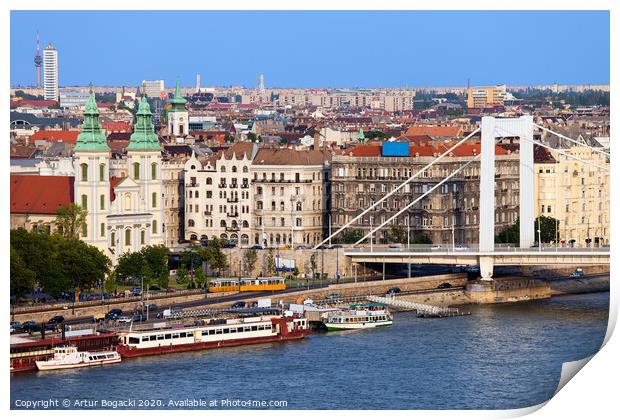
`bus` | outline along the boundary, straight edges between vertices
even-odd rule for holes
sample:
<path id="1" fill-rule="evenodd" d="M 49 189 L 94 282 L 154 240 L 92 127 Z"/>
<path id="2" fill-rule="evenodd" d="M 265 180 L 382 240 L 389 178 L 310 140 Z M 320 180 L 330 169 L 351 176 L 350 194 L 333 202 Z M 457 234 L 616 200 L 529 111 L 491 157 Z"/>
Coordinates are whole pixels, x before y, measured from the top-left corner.
<path id="1" fill-rule="evenodd" d="M 266 291 L 280 291 L 286 289 L 285 279 L 282 277 L 245 277 L 243 278 L 219 278 L 210 280 L 208 286 L 208 291 L 213 293 L 222 292 L 227 292 Z"/>

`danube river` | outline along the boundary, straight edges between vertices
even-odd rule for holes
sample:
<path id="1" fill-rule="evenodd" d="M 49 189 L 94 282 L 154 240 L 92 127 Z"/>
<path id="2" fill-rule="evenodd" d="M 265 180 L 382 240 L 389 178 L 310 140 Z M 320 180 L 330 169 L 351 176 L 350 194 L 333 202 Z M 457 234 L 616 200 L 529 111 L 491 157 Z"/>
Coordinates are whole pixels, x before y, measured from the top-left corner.
<path id="1" fill-rule="evenodd" d="M 246 401 L 257 401 L 291 409 L 495 409 L 519 408 L 538 404 L 550 398 L 558 385 L 562 362 L 582 359 L 595 353 L 601 346 L 607 327 L 609 293 L 596 293 L 559 297 L 537 302 L 469 307 L 472 316 L 442 319 L 417 319 L 413 313 L 396 313 L 393 326 L 376 330 L 314 334 L 302 341 L 210 350 L 127 360 L 116 365 L 67 371 L 20 374 L 11 376 L 11 399 L 13 408 L 23 407 L 27 401 L 53 400 L 72 408 L 108 405 L 163 408 L 212 403 L 212 408 L 243 406 Z"/>

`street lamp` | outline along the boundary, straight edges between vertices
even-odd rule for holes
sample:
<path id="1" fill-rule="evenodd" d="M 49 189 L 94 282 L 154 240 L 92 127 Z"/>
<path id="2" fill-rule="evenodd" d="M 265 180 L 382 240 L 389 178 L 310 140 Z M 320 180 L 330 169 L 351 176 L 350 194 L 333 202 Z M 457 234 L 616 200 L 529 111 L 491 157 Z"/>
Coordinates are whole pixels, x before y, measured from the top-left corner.
<path id="1" fill-rule="evenodd" d="M 540 217 L 539 215 L 538 222 L 538 227 L 537 231 L 538 235 L 538 239 L 539 251 L 542 251 L 541 233 L 540 224 Z"/>

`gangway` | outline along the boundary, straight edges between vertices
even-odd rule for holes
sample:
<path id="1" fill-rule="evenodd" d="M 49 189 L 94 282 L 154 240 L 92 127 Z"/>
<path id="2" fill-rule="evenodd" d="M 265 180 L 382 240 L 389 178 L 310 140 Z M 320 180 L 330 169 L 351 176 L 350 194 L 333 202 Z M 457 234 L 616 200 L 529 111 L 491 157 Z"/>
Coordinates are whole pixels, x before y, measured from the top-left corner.
<path id="1" fill-rule="evenodd" d="M 387 297 L 383 297 L 371 295 L 366 298 L 372 302 L 385 304 L 393 307 L 405 309 L 414 310 L 421 316 L 456 316 L 459 314 L 459 310 L 455 308 L 443 307 L 397 299 L 394 295 Z"/>

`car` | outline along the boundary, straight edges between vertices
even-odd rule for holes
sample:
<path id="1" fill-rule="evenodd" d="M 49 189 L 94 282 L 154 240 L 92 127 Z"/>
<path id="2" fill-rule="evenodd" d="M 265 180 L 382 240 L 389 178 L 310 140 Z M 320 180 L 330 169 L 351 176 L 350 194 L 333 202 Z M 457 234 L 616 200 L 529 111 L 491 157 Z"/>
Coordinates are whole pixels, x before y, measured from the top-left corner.
<path id="1" fill-rule="evenodd" d="M 441 245 L 435 244 L 437 245 L 432 245 L 430 249 L 434 251 L 439 250 L 443 249 L 442 248 Z"/>
<path id="2" fill-rule="evenodd" d="M 329 249 L 329 247 L 325 245 L 321 245 L 316 248 L 317 249 L 322 250 Z"/>
<path id="3" fill-rule="evenodd" d="M 236 247 L 236 243 L 232 242 L 228 242 L 223 245 L 223 248 L 229 249 L 230 248 L 234 248 Z"/>
<path id="4" fill-rule="evenodd" d="M 303 250 L 308 249 L 308 246 L 304 245 L 299 245 L 295 246 L 295 249 L 299 250 Z"/>
<path id="5" fill-rule="evenodd" d="M 334 244 L 330 246 L 329 249 L 338 249 L 343 248 L 343 245 L 339 244 Z"/>
<path id="6" fill-rule="evenodd" d="M 93 315 L 93 321 L 96 322 L 100 322 L 106 319 L 106 314 L 102 313 L 95 313 L 97 314 Z"/>
<path id="7" fill-rule="evenodd" d="M 145 304 L 144 306 L 144 310 L 145 312 L 148 308 L 148 311 L 153 312 L 157 311 L 157 306 L 158 305 L 150 303 L 152 304 Z"/>
<path id="8" fill-rule="evenodd" d="M 251 249 L 258 250 L 262 250 L 263 248 L 263 246 L 259 245 L 254 245 L 249 248 Z"/>
<path id="9" fill-rule="evenodd" d="M 49 319 L 47 323 L 53 325 L 58 324 L 62 324 L 65 320 L 66 319 L 62 316 L 58 315 Z"/>
<path id="10" fill-rule="evenodd" d="M 10 332 L 11 334 L 22 330 L 22 324 L 19 322 L 15 321 L 11 321 L 10 324 Z"/>
<path id="11" fill-rule="evenodd" d="M 38 322 L 31 320 L 30 320 L 23 323 L 21 328 L 23 332 L 29 333 L 36 332 L 41 330 L 41 326 Z"/>
<path id="12" fill-rule="evenodd" d="M 162 291 L 162 288 L 156 285 L 150 285 L 148 289 L 150 291 Z"/>
<path id="13" fill-rule="evenodd" d="M 480 269 L 478 265 L 472 265 L 474 266 L 469 266 L 465 268 L 465 271 L 468 273 L 476 273 L 480 271 Z"/>
<path id="14" fill-rule="evenodd" d="M 175 292 L 177 290 L 171 287 L 169 287 L 165 290 L 169 293 Z"/>
<path id="15" fill-rule="evenodd" d="M 337 293 L 330 293 L 326 298 L 326 299 L 331 300 L 337 300 L 341 299 L 341 295 Z"/>
<path id="16" fill-rule="evenodd" d="M 138 287 L 133 287 L 135 288 L 130 289 L 130 292 L 135 296 L 141 295 L 142 291 L 142 289 Z"/>
<path id="17" fill-rule="evenodd" d="M 246 306 L 246 302 L 243 301 L 240 301 L 233 303 L 231 306 L 232 309 L 238 309 L 245 308 Z"/>
<path id="18" fill-rule="evenodd" d="M 119 318 L 122 314 L 122 310 L 120 309 L 112 309 L 105 315 L 105 319 L 111 320 L 115 320 Z"/>
<path id="19" fill-rule="evenodd" d="M 125 316 L 120 316 L 115 320 L 118 321 L 120 323 L 130 323 L 133 321 L 133 317 Z"/>
<path id="20" fill-rule="evenodd" d="M 453 286 L 449 283 L 445 282 L 440 284 L 437 286 L 437 289 L 443 289 L 450 288 Z"/>
<path id="21" fill-rule="evenodd" d="M 401 292 L 401 289 L 398 287 L 393 287 L 389 289 L 388 289 L 386 293 L 387 294 L 396 294 Z"/>
<path id="22" fill-rule="evenodd" d="M 585 275 L 583 271 L 583 269 L 579 268 L 578 267 L 575 271 L 570 274 L 570 277 L 573 278 L 579 278 L 584 276 Z"/>
<path id="23" fill-rule="evenodd" d="M 469 249 L 468 246 L 460 244 L 461 245 L 457 245 L 454 247 L 454 251 L 465 251 Z"/>

